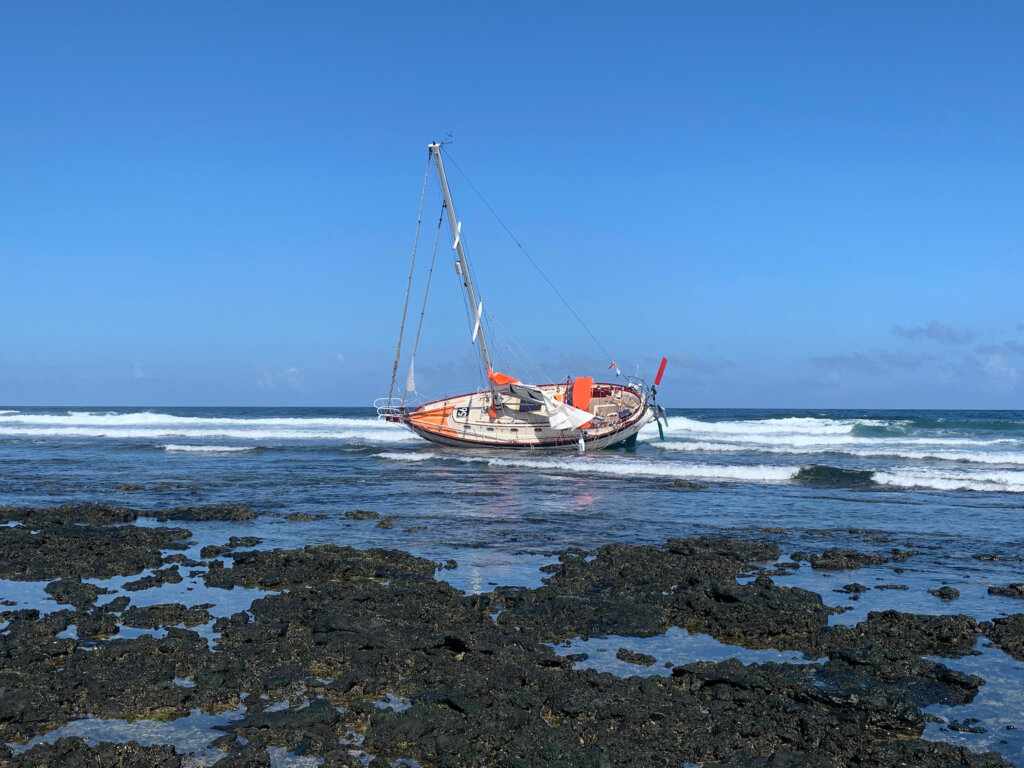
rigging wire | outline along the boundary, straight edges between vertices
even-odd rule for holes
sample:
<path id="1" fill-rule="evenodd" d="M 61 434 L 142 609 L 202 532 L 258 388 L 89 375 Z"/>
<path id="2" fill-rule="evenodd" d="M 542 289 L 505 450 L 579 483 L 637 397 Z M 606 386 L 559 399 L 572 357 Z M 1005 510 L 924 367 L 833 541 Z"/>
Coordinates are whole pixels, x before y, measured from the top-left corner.
<path id="1" fill-rule="evenodd" d="M 429 178 L 430 166 L 430 158 L 428 154 L 428 157 L 422 190 L 413 248 L 409 275 L 403 307 L 401 322 L 389 391 L 388 400 L 389 405 L 393 395 L 399 363 L 407 311 L 409 301 L 423 213 L 425 197 Z M 419 333 L 417 332 L 417 342 Z M 403 395 L 403 405 L 405 399 Z"/>
<path id="2" fill-rule="evenodd" d="M 601 343 L 582 319 L 519 241 L 490 204 L 463 171 L 450 152 L 446 150 L 446 153 L 452 164 L 473 190 L 531 264 L 550 287 L 606 357 L 609 361 L 614 359 Z"/>
<path id="3" fill-rule="evenodd" d="M 442 205 L 442 211 L 438 222 L 431 261 L 426 281 L 422 306 L 417 328 L 412 354 L 410 361 L 410 371 L 414 364 L 423 323 L 432 274 L 435 263 L 444 214 L 444 208 Z M 403 395 L 402 402 L 403 408 L 409 391 L 407 379 L 406 387 Z"/>

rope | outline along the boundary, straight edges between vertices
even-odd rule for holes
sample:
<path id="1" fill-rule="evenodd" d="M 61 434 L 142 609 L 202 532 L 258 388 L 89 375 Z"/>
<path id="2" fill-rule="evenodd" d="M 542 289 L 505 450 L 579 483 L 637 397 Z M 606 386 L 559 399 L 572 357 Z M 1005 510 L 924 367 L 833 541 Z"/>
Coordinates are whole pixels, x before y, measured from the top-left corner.
<path id="1" fill-rule="evenodd" d="M 609 361 L 614 359 L 595 336 L 554 284 L 530 255 L 493 208 L 462 170 L 450 153 L 446 151 L 448 158 L 456 169 L 481 200 L 516 245 L 522 252 L 537 271 L 583 328 Z"/>
<path id="2" fill-rule="evenodd" d="M 410 366 L 415 359 L 421 332 L 432 275 L 435 263 L 441 229 L 444 217 L 444 209 L 442 205 L 442 212 L 438 222 L 432 257 L 426 283 L 421 311 L 417 328 L 411 359 Z M 402 405 L 404 407 L 408 393 L 408 388 L 403 392 Z"/>
<path id="3" fill-rule="evenodd" d="M 428 154 L 426 170 L 422 190 L 409 275 L 403 307 L 401 322 L 389 391 L 388 400 L 389 405 L 393 395 L 399 363 L 407 311 L 410 295 L 417 249 L 422 219 L 425 198 L 430 168 L 430 158 Z"/>

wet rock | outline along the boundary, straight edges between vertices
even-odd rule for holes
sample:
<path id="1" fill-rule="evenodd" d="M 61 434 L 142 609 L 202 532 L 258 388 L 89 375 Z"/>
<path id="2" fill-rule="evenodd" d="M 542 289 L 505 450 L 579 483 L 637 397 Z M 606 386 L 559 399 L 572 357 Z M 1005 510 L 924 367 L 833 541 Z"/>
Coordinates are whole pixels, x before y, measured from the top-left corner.
<path id="1" fill-rule="evenodd" d="M 161 586 L 168 583 L 179 583 L 183 580 L 176 565 L 172 565 L 165 568 L 154 570 L 152 574 L 133 581 L 128 582 L 123 585 L 123 589 L 130 591 L 138 591 Z"/>
<path id="2" fill-rule="evenodd" d="M 1004 764 L 996 755 L 974 755 L 959 747 L 920 741 L 926 705 L 963 705 L 977 693 L 980 680 L 924 657 L 968 653 L 979 628 L 969 617 L 930 617 L 875 612 L 855 627 L 828 627 L 828 612 L 817 595 L 779 586 L 764 575 L 743 586 L 735 581 L 754 562 L 772 562 L 779 554 L 773 545 L 722 539 L 675 539 L 663 547 L 604 546 L 591 561 L 581 552 L 564 552 L 540 589 L 510 588 L 468 596 L 435 578 L 436 564 L 404 553 L 331 546 L 233 553 L 234 569 L 210 564 L 208 584 L 279 590 L 253 601 L 249 609 L 216 621 L 215 651 L 194 631 L 169 626 L 165 637 L 90 641 L 89 649 L 55 635 L 84 616 L 80 611 L 9 611 L 7 632 L 0 636 L 0 742 L 28 738 L 90 711 L 100 717 L 174 719 L 196 708 L 215 713 L 246 703 L 245 717 L 224 727 L 237 737 L 217 741 L 230 765 L 265 765 L 271 744 L 336 767 L 360 764 L 347 751 L 357 744 L 383 766 L 404 758 L 435 766 L 488 765 L 643 766 L 690 763 L 734 765 L 960 766 L 979 768 Z M 579 668 L 545 644 L 604 629 L 606 634 L 658 633 L 666 626 L 697 626 L 756 645 L 774 642 L 829 658 L 822 664 L 695 663 L 673 668 L 670 676 L 625 677 Z M 126 618 L 139 624 L 175 621 L 188 609 L 174 605 L 125 610 Z M 112 618 L 103 605 L 88 614 Z M 175 684 L 176 677 L 191 679 L 192 687 Z"/>
<path id="3" fill-rule="evenodd" d="M 247 521 L 256 519 L 257 515 L 251 508 L 243 505 L 224 504 L 220 505 L 186 506 L 144 513 L 161 521 L 175 520 L 180 521 L 212 521 L 216 520 L 231 521 Z"/>
<path id="4" fill-rule="evenodd" d="M 873 589 L 882 590 L 897 590 L 904 591 L 909 589 L 909 585 L 897 584 L 881 584 L 879 585 L 875 585 Z"/>
<path id="5" fill-rule="evenodd" d="M 227 545 L 229 548 L 246 547 L 255 547 L 262 543 L 262 539 L 254 536 L 245 536 L 239 537 L 233 536 L 229 538 Z"/>
<path id="6" fill-rule="evenodd" d="M 873 647 L 877 649 L 892 650 L 919 655 L 937 655 L 957 658 L 975 653 L 973 649 L 981 630 L 975 619 L 965 615 L 937 616 L 923 616 L 890 610 L 882 612 L 869 612 L 867 620 L 852 627 L 831 627 L 814 640 L 820 649 L 829 648 L 829 652 L 858 647 Z"/>
<path id="7" fill-rule="evenodd" d="M 378 519 L 381 515 L 377 512 L 372 510 L 352 509 L 344 512 L 344 516 L 349 519 L 356 520 L 365 520 Z"/>
<path id="8" fill-rule="evenodd" d="M 624 662 L 644 666 L 652 666 L 656 661 L 656 657 L 652 655 L 635 652 L 633 652 L 626 648 L 619 648 L 616 654 L 616 658 Z"/>
<path id="9" fill-rule="evenodd" d="M 65 768 L 92 768 L 96 766 L 116 766 L 120 768 L 180 768 L 184 763 L 184 758 L 176 753 L 173 747 L 164 745 L 142 747 L 137 742 L 121 743 L 102 742 L 94 745 L 89 745 L 79 737 L 61 738 L 53 744 L 41 743 L 5 763 L 13 768 L 49 768 L 56 765 Z"/>
<path id="10" fill-rule="evenodd" d="M 869 590 L 867 586 L 854 582 L 843 586 L 843 587 L 833 590 L 835 592 L 849 594 L 860 594 Z"/>
<path id="11" fill-rule="evenodd" d="M 678 479 L 667 485 L 670 488 L 692 490 L 702 490 L 710 487 L 706 484 L 683 479 Z"/>
<path id="12" fill-rule="evenodd" d="M 117 483 L 112 486 L 115 490 L 130 491 L 138 491 L 146 489 L 142 484 L 134 483 Z"/>
<path id="13" fill-rule="evenodd" d="M 108 594 L 109 590 L 82 582 L 80 576 L 69 579 L 63 579 L 52 582 L 46 586 L 45 591 L 49 594 L 59 603 L 72 605 L 81 610 L 85 609 L 96 602 L 99 595 Z"/>
<path id="14" fill-rule="evenodd" d="M 928 590 L 930 594 L 947 601 L 959 598 L 960 593 L 956 588 L 946 585 L 941 587 Z"/>
<path id="15" fill-rule="evenodd" d="M 1014 614 L 1007 617 L 996 618 L 989 622 L 984 622 L 981 626 L 981 631 L 991 640 L 993 645 L 1016 659 L 1024 661 L 1024 614 Z"/>
<path id="16" fill-rule="evenodd" d="M 853 570 L 868 566 L 878 565 L 886 562 L 886 558 L 878 554 L 858 552 L 854 550 L 841 548 L 829 548 L 820 555 L 810 554 L 809 559 L 812 568 L 819 570 Z"/>
<path id="17" fill-rule="evenodd" d="M 187 627 L 192 627 L 209 623 L 213 618 L 205 608 L 196 607 L 188 608 L 181 604 L 158 604 L 150 606 L 129 608 L 122 613 L 120 620 L 124 626 L 139 628 L 149 628 L 170 627 L 181 624 Z"/>
<path id="18" fill-rule="evenodd" d="M 143 528 L 128 526 L 61 525 L 50 526 L 33 534 L 27 527 L 0 527 L 0 578 L 45 581 L 54 579 L 93 578 L 105 579 L 117 575 L 129 575 L 160 566 L 163 561 L 162 549 L 185 549 L 189 531 L 177 528 Z"/>
<path id="19" fill-rule="evenodd" d="M 1003 586 L 992 586 L 987 589 L 988 594 L 1009 597 L 1024 598 L 1024 583 L 1020 582 L 1010 584 Z"/>
<path id="20" fill-rule="evenodd" d="M 312 514 L 301 512 L 297 512 L 286 515 L 284 519 L 294 522 L 310 522 L 314 520 L 319 520 L 328 519 L 329 516 L 325 514 Z"/>
<path id="21" fill-rule="evenodd" d="M 218 760 L 215 764 L 221 768 L 269 768 L 272 764 L 269 754 L 264 747 L 257 747 L 250 744 L 243 744 L 237 741 L 231 745 L 226 755 Z"/>
<path id="22" fill-rule="evenodd" d="M 135 522 L 140 514 L 136 511 L 111 505 L 95 503 L 70 503 L 59 507 L 37 508 L 0 506 L 0 521 L 5 522 L 16 520 L 31 528 L 41 529 L 53 526 L 65 526 L 83 523 L 96 524 L 120 524 Z"/>
<path id="23" fill-rule="evenodd" d="M 975 718 L 967 718 L 963 720 L 950 720 L 947 726 L 949 730 L 960 732 L 980 734 L 985 733 L 987 729 L 979 725 L 980 721 Z"/>
<path id="24" fill-rule="evenodd" d="M 383 516 L 379 521 L 375 527 L 382 529 L 390 529 L 394 528 L 394 516 Z"/>
<path id="25" fill-rule="evenodd" d="M 252 588 L 276 589 L 337 580 L 366 579 L 390 579 L 408 575 L 433 576 L 436 566 L 432 563 L 401 552 L 377 549 L 361 550 L 333 545 L 308 546 L 302 550 L 259 550 L 232 553 L 233 567 L 228 569 L 214 560 L 204 577 L 206 585 L 227 588 L 237 585 Z"/>

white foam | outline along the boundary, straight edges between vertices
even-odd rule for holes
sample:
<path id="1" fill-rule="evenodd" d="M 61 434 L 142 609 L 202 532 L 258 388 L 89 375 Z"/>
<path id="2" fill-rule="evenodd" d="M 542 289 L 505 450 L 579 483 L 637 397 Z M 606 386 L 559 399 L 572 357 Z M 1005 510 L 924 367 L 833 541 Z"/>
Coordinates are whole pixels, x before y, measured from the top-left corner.
<path id="1" fill-rule="evenodd" d="M 439 454 L 432 452 L 408 453 L 384 452 L 377 454 L 377 457 L 392 460 L 413 462 L 424 461 L 439 458 Z"/>
<path id="2" fill-rule="evenodd" d="M 256 450 L 258 446 L 230 446 L 208 445 L 167 444 L 156 446 L 168 452 L 184 452 L 207 453 L 225 453 L 246 452 Z"/>
<path id="3" fill-rule="evenodd" d="M 825 444 L 813 450 L 798 446 L 774 445 L 753 447 L 749 445 L 723 442 L 666 442 L 655 444 L 660 449 L 679 452 L 704 453 L 730 453 L 753 452 L 786 455 L 808 455 L 822 453 L 834 453 L 865 458 L 887 458 L 957 462 L 1012 466 L 1024 466 L 1024 452 L 935 450 L 914 450 L 900 447 L 899 443 L 892 444 L 876 443 L 872 447 L 858 448 L 840 444 Z"/>
<path id="4" fill-rule="evenodd" d="M 604 475 L 624 477 L 653 477 L 695 479 L 741 480 L 753 482 L 780 482 L 792 479 L 801 468 L 794 466 L 746 465 L 720 465 L 624 459 L 611 456 L 596 458 L 569 455 L 564 457 L 535 459 L 486 456 L 469 456 L 458 454 L 384 452 L 376 455 L 382 458 L 399 461 L 422 461 L 434 458 L 448 459 L 471 464 L 485 464 L 489 466 L 581 474 Z"/>
<path id="5" fill-rule="evenodd" d="M 1024 493 L 1024 471 L 991 471 L 906 467 L 898 467 L 891 470 L 874 472 L 873 479 L 876 483 L 907 488 L 920 488 L 955 491 L 964 490 Z"/>
<path id="6" fill-rule="evenodd" d="M 0 416 L 0 436 L 44 438 L 64 437 L 127 439 L 147 438 L 194 439 L 233 439 L 259 441 L 290 440 L 312 440 L 371 443 L 399 443 L 418 439 L 415 435 L 398 425 L 380 421 L 374 418 L 245 418 L 177 416 L 150 411 L 125 413 L 70 411 L 66 414 L 27 414 L 16 412 Z"/>
<path id="7" fill-rule="evenodd" d="M 706 433 L 724 435 L 833 435 L 848 434 L 857 426 L 889 426 L 902 423 L 868 419 L 856 419 L 840 420 L 824 418 L 800 417 L 790 417 L 773 419 L 707 422 L 675 416 L 670 418 L 668 428 L 663 428 L 666 434 L 693 433 Z M 646 432 L 657 432 L 655 425 L 647 427 Z"/>

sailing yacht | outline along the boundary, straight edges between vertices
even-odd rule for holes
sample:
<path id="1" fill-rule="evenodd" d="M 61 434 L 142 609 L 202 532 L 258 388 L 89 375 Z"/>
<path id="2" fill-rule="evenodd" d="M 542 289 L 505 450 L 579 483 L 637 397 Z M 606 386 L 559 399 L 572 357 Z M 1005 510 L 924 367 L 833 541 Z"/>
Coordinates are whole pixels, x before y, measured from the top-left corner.
<path id="1" fill-rule="evenodd" d="M 529 384 L 494 369 L 482 320 L 483 304 L 474 285 L 444 167 L 441 143 L 430 143 L 428 164 L 435 167 L 453 240 L 456 272 L 460 277 L 469 307 L 475 308 L 472 341 L 480 354 L 487 381 L 480 390 L 420 404 L 409 403 L 409 394 L 415 391 L 415 379 L 411 360 L 405 390 L 400 398 L 394 394 L 409 297 L 408 288 L 389 396 L 376 402 L 379 419 L 405 426 L 427 440 L 442 445 L 460 448 L 558 449 L 567 448 L 586 451 L 621 445 L 634 445 L 640 428 L 657 418 L 660 433 L 665 411 L 655 403 L 656 388 L 661 382 L 667 361 L 663 358 L 653 386 L 648 388 L 640 378 L 626 376 L 621 383 L 595 382 L 591 376 L 569 377 L 561 383 Z M 616 376 L 620 376 L 619 367 L 612 363 Z"/>

